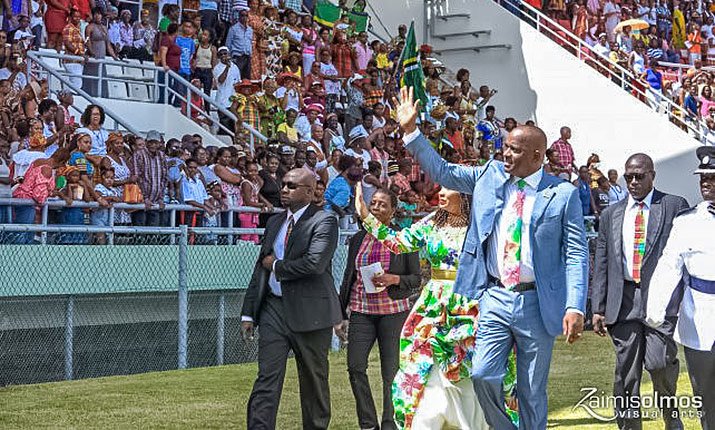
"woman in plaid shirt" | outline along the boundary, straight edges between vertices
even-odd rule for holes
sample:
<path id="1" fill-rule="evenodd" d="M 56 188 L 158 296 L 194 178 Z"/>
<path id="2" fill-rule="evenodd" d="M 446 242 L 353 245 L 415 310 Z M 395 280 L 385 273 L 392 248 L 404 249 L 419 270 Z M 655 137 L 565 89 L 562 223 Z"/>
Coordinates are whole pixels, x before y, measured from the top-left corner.
<path id="1" fill-rule="evenodd" d="M 394 411 L 391 394 L 391 385 L 399 366 L 399 340 L 402 327 L 411 307 L 409 297 L 419 292 L 421 278 L 418 253 L 394 254 L 373 236 L 362 230 L 351 239 L 348 252 L 348 262 L 340 293 L 344 321 L 336 327 L 336 333 L 344 340 L 348 340 L 348 369 L 350 382 L 356 401 L 359 428 L 395 428 Z M 382 418 L 379 422 L 366 371 L 369 354 L 376 340 L 380 349 L 381 371 L 383 387 L 383 403 Z M 370 205 L 371 214 L 385 225 L 390 225 L 397 206 L 397 197 L 387 189 L 378 189 L 373 195 Z M 363 279 L 363 273 L 367 273 L 367 266 L 378 264 L 381 268 L 377 275 L 373 274 L 370 280 Z M 348 324 L 350 329 L 346 335 Z"/>

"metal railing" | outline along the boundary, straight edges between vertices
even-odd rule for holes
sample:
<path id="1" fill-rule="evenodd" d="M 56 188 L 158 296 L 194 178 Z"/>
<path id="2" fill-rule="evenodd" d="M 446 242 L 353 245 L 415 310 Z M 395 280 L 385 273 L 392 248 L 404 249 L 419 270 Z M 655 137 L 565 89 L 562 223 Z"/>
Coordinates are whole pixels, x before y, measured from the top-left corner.
<path id="1" fill-rule="evenodd" d="M 629 70 L 609 58 L 598 53 L 586 42 L 558 23 L 545 15 L 539 10 L 522 0 L 501 0 L 496 3 L 513 13 L 504 3 L 510 3 L 515 6 L 521 6 L 521 13 L 515 16 L 529 23 L 538 31 L 590 66 L 626 91 L 630 92 L 643 103 L 657 113 L 665 113 L 672 121 L 677 121 L 676 125 L 685 128 L 687 132 L 698 140 L 703 142 L 702 126 L 698 118 L 687 118 L 684 114 L 684 109 L 661 92 L 660 97 L 648 92 L 649 84 L 635 75 Z"/>
<path id="2" fill-rule="evenodd" d="M 53 227 L 50 223 L 49 211 L 67 208 L 76 208 L 100 210 L 108 210 L 109 224 L 106 229 L 108 244 L 114 244 L 115 224 L 115 214 L 118 210 L 141 211 L 147 210 L 168 213 L 169 229 L 177 226 L 177 213 L 182 211 L 193 212 L 204 212 L 199 208 L 185 204 L 166 204 L 162 209 L 157 205 L 153 205 L 149 208 L 142 204 L 115 203 L 105 208 L 100 206 L 98 202 L 86 202 L 76 201 L 70 206 L 62 199 L 48 199 L 43 205 L 38 205 L 35 201 L 30 199 L 0 198 L 0 208 L 6 211 L 7 220 L 12 220 L 12 207 L 19 206 L 33 206 L 40 209 L 40 223 L 36 225 L 47 230 L 41 234 L 40 243 L 44 245 L 48 244 L 47 232 L 52 231 Z M 247 213 L 270 214 L 284 212 L 283 208 L 274 208 L 269 212 L 263 211 L 258 208 L 246 206 L 228 207 L 224 212 L 229 214 L 225 228 L 229 244 L 233 241 L 234 233 L 241 234 L 262 234 L 264 229 L 234 228 L 234 213 Z M 33 231 L 34 227 L 27 229 L 35 224 L 14 224 L 10 226 L 5 226 L 6 231 L 25 232 Z M 62 229 L 68 229 L 74 232 L 88 233 L 98 227 L 82 226 L 63 226 Z M 175 243 L 175 233 L 170 236 L 170 243 Z"/>
<path id="3" fill-rule="evenodd" d="M 185 108 L 179 110 L 182 115 L 193 121 L 192 111 L 198 113 L 209 119 L 211 114 L 205 110 L 205 104 L 235 122 L 237 118 L 235 114 L 199 89 L 174 71 L 166 71 L 162 68 L 150 63 L 142 63 L 123 61 L 118 61 L 111 59 L 97 59 L 45 51 L 28 51 L 28 72 L 38 75 L 46 74 L 57 79 L 65 86 L 91 102 L 102 106 L 107 112 L 108 116 L 136 135 L 136 131 L 114 114 L 110 116 L 108 109 L 97 99 L 103 97 L 104 83 L 115 82 L 120 82 L 124 84 L 135 84 L 147 86 L 148 100 L 127 97 L 127 101 L 141 101 L 155 103 L 171 104 L 170 97 L 176 97 L 184 104 Z M 56 69 L 46 62 L 43 57 L 56 59 L 61 61 L 68 60 L 80 61 L 99 65 L 97 76 L 84 73 L 81 78 L 97 82 L 96 86 L 100 96 L 95 97 L 90 95 L 81 88 L 71 84 L 67 76 L 73 76 L 64 69 Z M 255 138 L 265 143 L 268 139 L 249 124 L 242 122 L 243 128 L 249 131 L 249 145 L 252 151 L 255 146 Z M 105 70 L 105 66 L 110 66 L 140 70 L 139 74 L 135 73 L 131 74 L 125 73 L 121 76 L 108 74 Z M 236 132 L 219 121 L 213 121 L 218 128 L 234 140 Z M 180 91 L 171 87 L 171 80 L 178 82 L 184 90 Z M 203 101 L 199 106 L 193 105 L 192 100 L 198 97 Z M 143 76 L 143 71 L 150 71 L 150 78 Z M 32 67 L 36 64 L 42 69 L 37 71 Z"/>
<path id="4" fill-rule="evenodd" d="M 243 362 L 255 360 L 257 342 L 240 338 L 240 311 L 242 299 L 258 257 L 259 246 L 244 242 L 241 246 L 221 247 L 189 246 L 191 235 L 222 234 L 240 234 L 241 230 L 180 227 L 159 228 L 137 227 L 87 227 L 86 231 L 93 234 L 110 233 L 151 237 L 152 241 L 138 241 L 141 245 L 96 247 L 55 245 L 45 247 L 0 245 L 0 267 L 4 280 L 0 288 L 0 338 L 5 346 L 0 354 L 3 365 L 0 371 L 0 385 L 17 384 L 81 378 Z M 347 255 L 346 240 L 355 232 L 341 232 L 332 267 L 336 290 L 339 286 Z M 0 224 L 0 234 L 21 229 L 40 234 L 56 232 L 77 233 L 73 227 L 32 225 L 20 226 Z M 177 243 L 169 243 L 169 237 L 178 236 Z"/>
<path id="5" fill-rule="evenodd" d="M 495 0 L 495 2 L 518 18 L 523 20 L 531 25 L 539 32 L 550 39 L 609 79 L 624 90 L 630 92 L 652 110 L 665 115 L 677 126 L 683 129 L 699 141 L 704 141 L 703 124 L 698 118 L 686 117 L 684 108 L 674 102 L 664 94 L 650 93 L 648 83 L 636 76 L 629 70 L 607 57 L 596 52 L 590 45 L 557 22 L 546 16 L 540 11 L 522 0 Z M 425 37 L 432 33 L 436 15 L 435 9 L 439 7 L 448 7 L 446 0 L 424 0 L 426 23 L 424 29 Z"/>
<path id="6" fill-rule="evenodd" d="M 106 117 L 110 118 L 114 124 L 110 129 L 115 131 L 120 130 L 120 126 L 125 130 L 135 134 L 140 134 L 138 130 L 132 126 L 111 109 L 105 106 L 96 98 L 85 91 L 80 87 L 74 86 L 67 77 L 68 73 L 54 69 L 40 58 L 41 57 L 37 52 L 29 50 L 27 54 L 28 75 L 37 75 L 36 71 L 33 66 L 36 65 L 41 67 L 47 75 L 48 83 L 48 87 L 51 88 L 50 82 L 52 78 L 59 80 L 63 85 L 84 98 L 91 103 L 102 106 Z M 83 113 L 74 106 L 71 107 L 80 114 Z M 63 58 L 58 53 L 55 58 Z M 92 62 L 98 60 L 89 59 L 88 61 Z M 84 57 L 74 57 L 78 59 Z M 99 81 L 101 85 L 101 75 Z M 100 71 L 103 69 L 100 66 Z"/>

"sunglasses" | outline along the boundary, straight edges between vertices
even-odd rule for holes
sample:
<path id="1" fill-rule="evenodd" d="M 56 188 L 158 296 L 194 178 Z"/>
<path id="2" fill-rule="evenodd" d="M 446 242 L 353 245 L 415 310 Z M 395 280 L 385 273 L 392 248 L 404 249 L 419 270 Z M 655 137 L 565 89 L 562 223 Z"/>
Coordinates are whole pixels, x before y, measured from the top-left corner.
<path id="1" fill-rule="evenodd" d="M 282 187 L 286 187 L 290 190 L 296 190 L 297 188 L 304 187 L 308 187 L 308 185 L 303 184 L 299 184 L 292 182 L 284 182 L 286 181 L 282 182 Z"/>
<path id="2" fill-rule="evenodd" d="M 641 181 L 645 179 L 646 177 L 650 172 L 645 172 L 647 173 L 626 174 L 623 175 L 624 179 L 627 183 L 629 183 L 635 179 L 636 180 L 640 182 Z"/>

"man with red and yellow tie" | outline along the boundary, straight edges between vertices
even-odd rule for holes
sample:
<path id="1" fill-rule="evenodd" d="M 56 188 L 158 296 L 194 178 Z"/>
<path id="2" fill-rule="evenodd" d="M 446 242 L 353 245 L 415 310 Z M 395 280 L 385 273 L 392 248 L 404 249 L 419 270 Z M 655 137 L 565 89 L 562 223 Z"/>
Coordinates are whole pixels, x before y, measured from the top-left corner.
<path id="1" fill-rule="evenodd" d="M 640 404 L 632 401 L 640 395 L 640 383 L 644 366 L 650 373 L 655 392 L 662 396 L 675 395 L 679 369 L 676 344 L 673 339 L 677 308 L 672 309 L 663 325 L 657 329 L 649 327 L 644 320 L 649 286 L 653 272 L 666 244 L 675 216 L 689 205 L 684 198 L 660 192 L 653 187 L 655 173 L 652 159 L 644 154 L 634 154 L 626 161 L 624 177 L 630 196 L 605 209 L 600 218 L 591 299 L 592 303 L 594 331 L 601 336 L 610 335 L 616 349 L 616 362 L 614 388 L 616 420 L 620 429 L 641 429 Z M 682 421 L 677 417 L 677 409 L 665 407 L 662 412 L 667 430 L 683 429 Z"/>

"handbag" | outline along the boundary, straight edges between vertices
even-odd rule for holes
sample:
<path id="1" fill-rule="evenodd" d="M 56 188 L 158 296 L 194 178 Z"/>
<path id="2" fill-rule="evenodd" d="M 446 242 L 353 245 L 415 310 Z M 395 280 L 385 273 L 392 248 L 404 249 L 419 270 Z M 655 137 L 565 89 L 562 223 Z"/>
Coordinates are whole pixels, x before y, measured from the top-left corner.
<path id="1" fill-rule="evenodd" d="M 124 189 L 123 199 L 124 203 L 133 204 L 143 203 L 143 196 L 141 190 L 137 184 L 129 183 L 130 184 L 125 184 Z"/>

